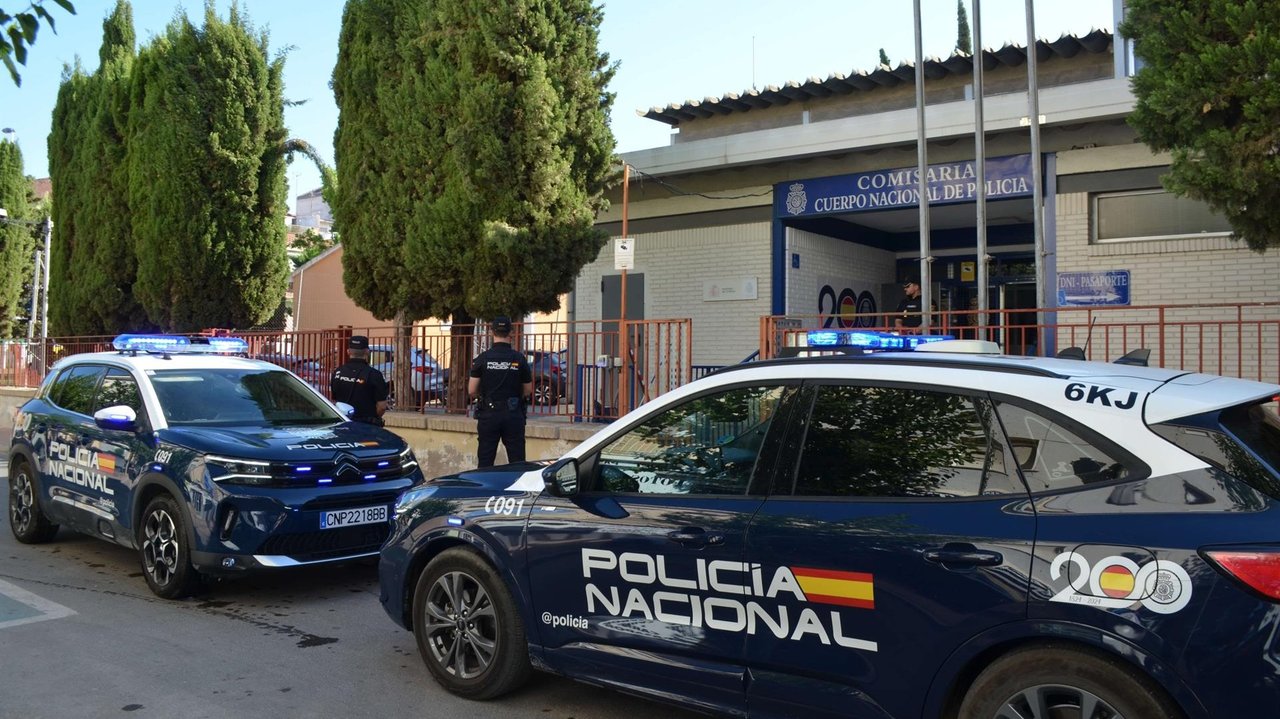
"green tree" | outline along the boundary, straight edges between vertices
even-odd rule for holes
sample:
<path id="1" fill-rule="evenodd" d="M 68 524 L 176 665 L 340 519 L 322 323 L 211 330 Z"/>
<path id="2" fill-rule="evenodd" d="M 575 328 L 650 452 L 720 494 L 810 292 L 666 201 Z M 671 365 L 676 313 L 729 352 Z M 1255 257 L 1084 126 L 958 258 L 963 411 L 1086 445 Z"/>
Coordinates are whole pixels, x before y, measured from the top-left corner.
<path id="1" fill-rule="evenodd" d="M 83 145 L 87 153 L 86 184 L 80 190 L 86 192 L 79 229 L 89 248 L 78 257 L 85 262 L 77 269 L 75 280 L 81 287 L 84 332 L 95 334 L 112 334 L 130 330 L 137 331 L 147 328 L 145 312 L 133 297 L 137 260 L 132 241 L 132 223 L 128 199 L 128 173 L 126 159 L 131 67 L 135 54 L 131 5 L 126 0 L 119 0 L 112 14 L 103 21 L 103 41 L 99 52 L 100 64 L 93 77 L 93 96 L 89 107 Z"/>
<path id="2" fill-rule="evenodd" d="M 1129 0 L 1120 33 L 1135 40 L 1135 54 L 1144 63 L 1131 82 L 1138 102 L 1129 120 L 1141 140 L 1154 150 L 1172 153 L 1171 172 L 1162 179 L 1165 187 L 1174 193 L 1203 201 L 1226 217 L 1236 234 L 1257 252 L 1280 245 L 1280 215 L 1274 211 L 1280 200 L 1280 88 L 1274 80 L 1280 73 L 1280 4 L 1270 0 Z"/>
<path id="3" fill-rule="evenodd" d="M 89 182 L 90 165 L 86 139 L 95 92 L 92 78 L 84 73 L 78 64 L 65 68 L 52 117 L 51 131 L 48 140 L 48 162 L 52 186 L 57 188 L 58 199 L 52 207 L 53 233 L 49 262 L 50 290 L 48 315 L 51 334 L 88 334 L 91 329 L 86 321 L 90 314 L 90 300 L 83 291 L 85 278 L 79 273 L 98 271 L 92 265 L 92 245 L 81 230 L 86 206 L 93 191 Z"/>
<path id="4" fill-rule="evenodd" d="M 35 244 L 30 223 L 36 221 L 31 216 L 29 205 L 30 180 L 23 175 L 23 160 L 21 151 L 16 143 L 3 138 L 0 142 L 0 207 L 5 209 L 7 217 L 0 221 L 0 337 L 13 337 L 18 329 L 14 319 L 29 312 L 20 305 L 24 285 L 33 274 Z"/>
<path id="5" fill-rule="evenodd" d="M 885 48 L 879 48 L 879 64 L 886 67 L 891 67 L 890 61 L 884 49 Z"/>
<path id="6" fill-rule="evenodd" d="M 607 183 L 614 175 L 614 141 L 607 124 L 613 97 L 605 88 L 615 69 L 597 47 L 602 11 L 587 0 L 544 3 L 533 0 L 394 2 L 390 0 L 348 0 L 333 85 L 341 116 L 335 139 L 338 179 L 334 217 L 343 231 L 345 285 L 349 295 L 377 317 L 405 322 L 424 317 L 451 318 L 456 332 L 465 332 L 472 318 L 555 309 L 583 265 L 595 259 L 606 238 L 592 227 Z"/>
<path id="7" fill-rule="evenodd" d="M 56 25 L 53 17 L 43 6 L 44 0 L 31 0 L 27 10 L 10 14 L 0 7 L 0 60 L 9 72 L 14 84 L 21 86 L 21 78 L 15 63 L 26 65 L 27 47 L 35 42 L 42 18 L 56 34 Z M 69 0 L 51 0 L 70 14 L 75 14 L 75 8 Z"/>
<path id="8" fill-rule="evenodd" d="M 973 51 L 970 27 L 966 8 L 963 0 L 957 0 L 957 37 L 956 50 L 965 54 L 971 55 Z"/>
<path id="9" fill-rule="evenodd" d="M 210 327 L 248 327 L 266 320 L 279 306 L 289 275 L 284 243 L 286 202 L 282 81 L 283 57 L 268 61 L 266 35 L 256 36 L 237 5 L 232 6 L 227 20 L 220 19 L 209 2 L 201 29 L 182 16 L 137 56 L 131 80 L 127 160 L 134 246 L 139 263 L 133 292 L 151 320 L 167 330 L 187 331 Z"/>

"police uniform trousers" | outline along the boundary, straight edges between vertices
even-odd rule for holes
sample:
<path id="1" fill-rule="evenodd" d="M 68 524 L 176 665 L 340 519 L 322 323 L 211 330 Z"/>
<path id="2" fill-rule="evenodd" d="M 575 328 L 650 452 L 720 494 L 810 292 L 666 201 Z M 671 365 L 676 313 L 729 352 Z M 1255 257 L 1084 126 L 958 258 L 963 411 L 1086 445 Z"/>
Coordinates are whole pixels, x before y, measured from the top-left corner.
<path id="1" fill-rule="evenodd" d="M 523 407 L 514 409 L 480 409 L 476 411 L 478 440 L 478 467 L 494 466 L 499 439 L 506 450 L 508 462 L 521 462 L 525 460 L 525 433 L 526 417 Z"/>

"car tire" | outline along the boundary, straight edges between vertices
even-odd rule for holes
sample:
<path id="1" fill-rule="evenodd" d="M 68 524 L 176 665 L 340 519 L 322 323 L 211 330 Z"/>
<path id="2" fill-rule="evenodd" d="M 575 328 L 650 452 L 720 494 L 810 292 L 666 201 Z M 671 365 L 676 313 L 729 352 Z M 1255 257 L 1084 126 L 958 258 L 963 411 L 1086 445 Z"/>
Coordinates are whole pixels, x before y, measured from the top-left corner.
<path id="1" fill-rule="evenodd" d="M 30 465 L 26 460 L 16 460 L 9 468 L 9 521 L 12 533 L 19 542 L 26 544 L 36 544 L 45 543 L 53 539 L 60 527 L 46 516 L 40 506 L 38 485 Z"/>
<path id="2" fill-rule="evenodd" d="M 554 406 L 558 401 L 558 396 L 550 382 L 542 381 L 536 383 L 533 389 L 532 403 L 537 406 Z"/>
<path id="3" fill-rule="evenodd" d="M 191 563 L 189 542 L 183 513 L 177 502 L 167 494 L 161 494 L 152 499 L 145 508 L 139 524 L 137 538 L 144 576 L 153 593 L 165 599 L 178 599 L 191 595 L 200 585 L 200 576 Z"/>
<path id="4" fill-rule="evenodd" d="M 1016 650 L 997 659 L 981 672 L 965 695 L 958 715 L 959 719 L 996 719 L 1000 717 L 1038 716 L 1083 716 L 1087 719 L 1097 716 L 1137 719 L 1149 717 L 1176 718 L 1184 715 L 1154 682 L 1140 675 L 1123 661 L 1097 652 L 1073 648 L 1040 646 Z M 1086 716 L 1081 714 L 1081 706 L 1096 707 Z"/>
<path id="5" fill-rule="evenodd" d="M 474 552 L 460 547 L 443 552 L 429 563 L 417 581 L 413 601 L 414 632 L 422 658 L 437 682 L 456 695 L 478 700 L 495 698 L 516 688 L 526 681 L 531 672 L 525 628 L 509 591 L 494 569 Z"/>

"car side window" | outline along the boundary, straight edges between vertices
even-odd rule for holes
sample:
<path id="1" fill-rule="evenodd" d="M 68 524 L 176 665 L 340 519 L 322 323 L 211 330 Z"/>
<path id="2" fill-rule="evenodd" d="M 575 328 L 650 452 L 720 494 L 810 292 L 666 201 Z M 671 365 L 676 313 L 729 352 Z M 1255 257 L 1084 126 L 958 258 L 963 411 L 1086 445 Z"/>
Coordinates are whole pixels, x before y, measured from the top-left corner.
<path id="1" fill-rule="evenodd" d="M 112 368 L 107 371 L 93 406 L 93 412 L 112 406 L 127 406 L 133 409 L 139 418 L 143 417 L 144 410 L 139 388 L 137 382 L 130 373 L 125 370 L 117 368 Z"/>
<path id="2" fill-rule="evenodd" d="M 597 460 L 598 488 L 607 492 L 686 495 L 693 494 L 742 495 L 747 494 L 762 444 L 787 389 L 782 386 L 734 388 L 689 400 L 655 415 L 602 448 Z"/>
<path id="3" fill-rule="evenodd" d="M 809 496 L 898 498 L 905 497 L 966 497 L 1026 492 L 1007 466 L 1005 449 L 989 400 L 979 397 L 921 389 L 851 385 L 819 385 L 816 390 L 795 478 L 794 494 Z"/>
<path id="4" fill-rule="evenodd" d="M 1089 484 L 1124 479 L 1137 475 L 1137 467 L 1129 468 L 1119 455 L 1103 447 L 1102 443 L 1085 438 L 1083 433 L 1048 415 L 1020 405 L 997 401 L 996 406 L 1017 464 L 1030 490 L 1036 492 L 1070 489 Z"/>
<path id="5" fill-rule="evenodd" d="M 65 410 L 87 415 L 92 414 L 93 401 L 99 380 L 106 368 L 100 365 L 75 365 L 63 371 L 50 389 L 50 398 L 53 403 Z"/>

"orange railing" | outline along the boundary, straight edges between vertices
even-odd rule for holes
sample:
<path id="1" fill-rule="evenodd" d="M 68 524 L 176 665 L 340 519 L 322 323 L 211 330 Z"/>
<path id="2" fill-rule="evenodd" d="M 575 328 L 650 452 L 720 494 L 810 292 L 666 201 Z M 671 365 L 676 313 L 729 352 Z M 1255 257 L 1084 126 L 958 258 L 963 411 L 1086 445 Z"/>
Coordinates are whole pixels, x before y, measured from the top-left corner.
<path id="1" fill-rule="evenodd" d="M 976 311 L 936 312 L 932 331 L 964 338 L 988 339 L 998 342 L 1007 354 L 1052 355 L 1067 347 L 1081 347 L 1089 360 L 1112 361 L 1134 349 L 1150 349 L 1149 365 L 1280 383 L 1280 302 L 1060 308 L 1040 311 L 1025 309 L 987 312 L 985 323 Z M 867 315 L 799 315 L 762 317 L 760 324 L 760 358 L 777 357 L 779 348 L 795 343 L 800 335 L 812 329 L 827 327 L 860 327 L 876 330 L 892 330 L 894 313 Z"/>
<path id="2" fill-rule="evenodd" d="M 530 357 L 535 389 L 531 416 L 558 416 L 579 421 L 612 420 L 639 404 L 692 380 L 692 325 L 689 319 L 624 321 L 603 321 L 514 323 L 512 345 Z M 249 356 L 286 367 L 330 397 L 329 377 L 345 361 L 348 337 L 358 334 L 370 337 L 371 363 L 383 371 L 392 386 L 396 408 L 419 411 L 463 413 L 468 409 L 463 396 L 472 358 L 492 344 L 492 336 L 484 325 L 417 325 L 410 327 L 351 327 L 293 332 L 210 330 L 200 334 L 232 334 L 249 342 Z M 0 385 L 29 387 L 38 385 L 46 368 L 63 356 L 111 349 L 111 337 L 51 337 L 45 344 L 16 342 L 4 345 L 0 357 Z M 49 360 L 41 361 L 42 350 Z"/>

